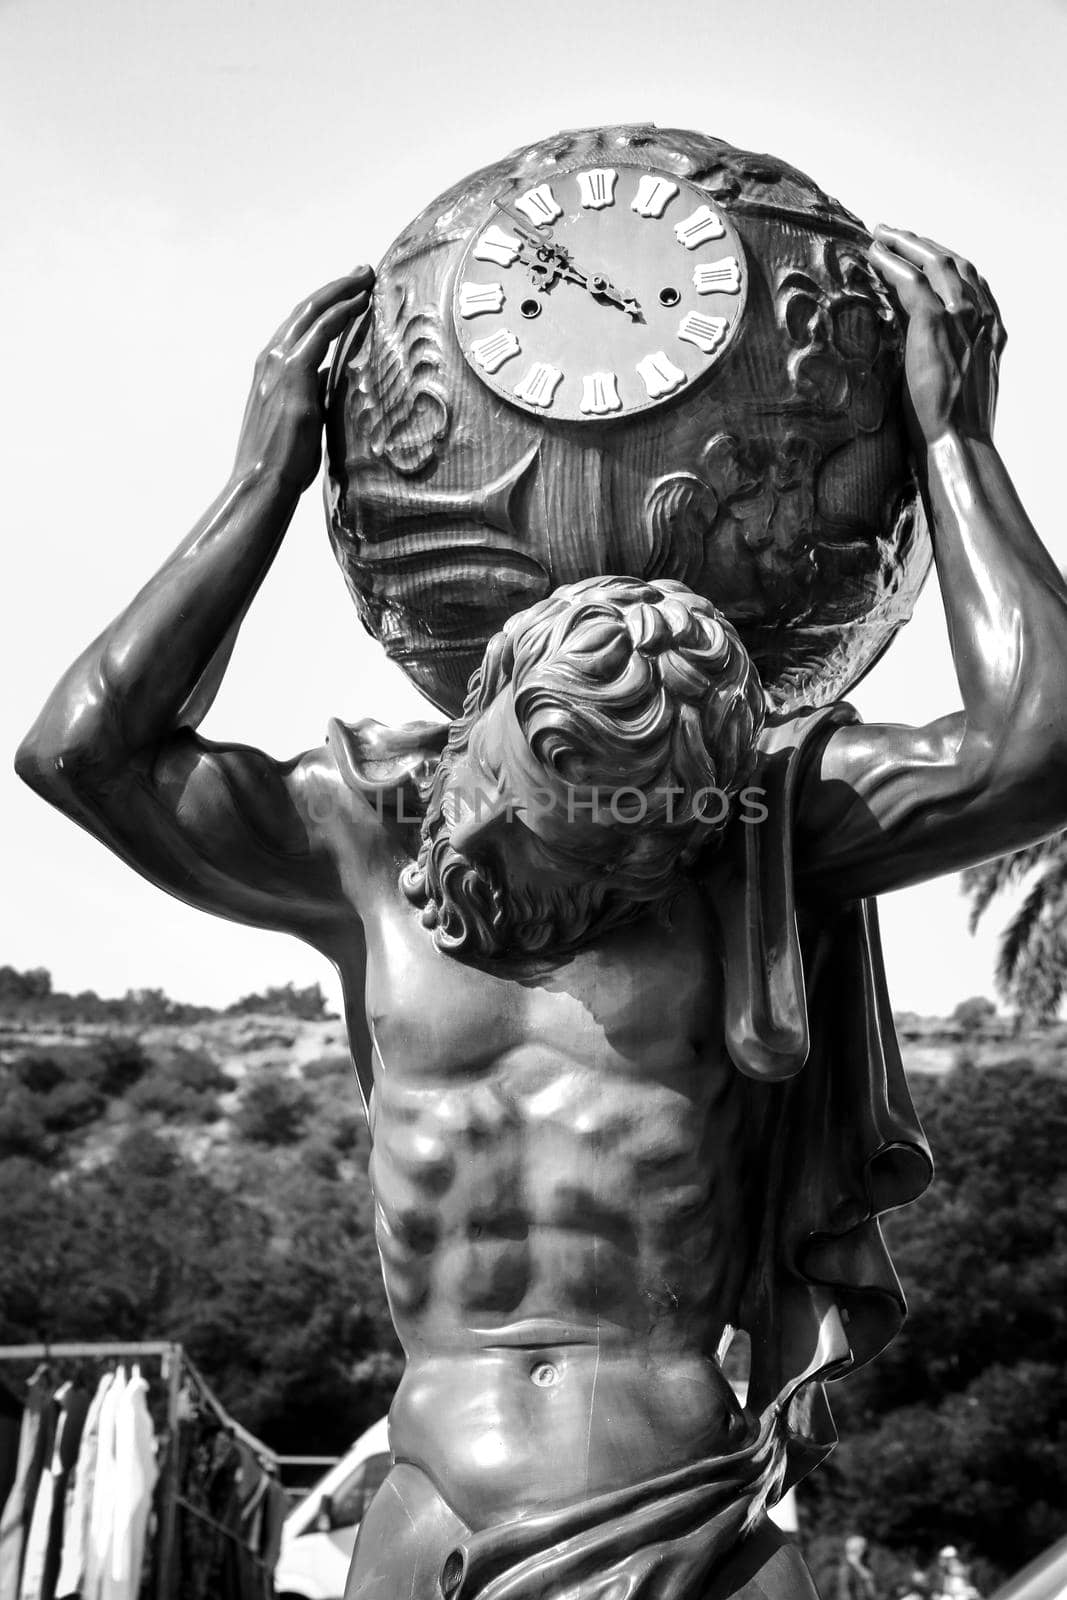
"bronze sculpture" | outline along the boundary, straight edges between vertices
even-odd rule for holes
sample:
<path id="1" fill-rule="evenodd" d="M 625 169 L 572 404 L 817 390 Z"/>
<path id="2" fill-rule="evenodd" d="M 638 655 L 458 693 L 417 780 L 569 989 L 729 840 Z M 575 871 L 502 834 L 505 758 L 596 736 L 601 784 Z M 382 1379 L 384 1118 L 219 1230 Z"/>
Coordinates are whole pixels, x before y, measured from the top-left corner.
<path id="1" fill-rule="evenodd" d="M 365 1079 L 380 1256 L 408 1366 L 390 1417 L 396 1466 L 363 1525 L 348 1595 L 691 1600 L 706 1594 L 813 1592 L 799 1558 L 766 1521 L 765 1506 L 823 1456 L 834 1438 L 822 1382 L 879 1351 L 903 1312 L 876 1219 L 922 1190 L 930 1167 L 895 1049 L 870 896 L 1038 838 L 1065 825 L 1067 591 L 1027 520 L 991 440 L 1002 327 L 988 288 L 969 264 L 914 234 L 880 228 L 868 253 L 902 328 L 908 428 L 954 648 L 964 710 L 920 728 L 864 726 L 837 700 L 838 633 L 825 657 L 830 704 L 796 705 L 797 676 L 769 668 L 778 698 L 767 698 L 738 626 L 649 548 L 647 570 L 559 575 L 492 635 L 458 721 L 398 730 L 332 724 L 328 743 L 289 763 L 196 736 L 241 621 L 319 464 L 324 414 L 320 370 L 332 341 L 367 313 L 373 275 L 361 268 L 298 306 L 259 360 L 231 480 L 186 542 L 63 678 L 18 754 L 23 777 L 155 882 L 198 906 L 307 939 L 340 969 Z M 415 395 L 394 392 L 385 435 L 356 431 L 369 459 L 389 447 L 405 467 L 443 437 L 447 399 L 426 351 L 385 374 L 394 385 L 423 363 Z M 540 266 L 626 326 L 641 293 L 615 269 L 599 275 L 571 249 L 551 248 Z M 356 334 L 335 363 L 332 422 L 334 539 L 345 537 L 346 371 L 360 372 Z M 740 1412 L 718 1362 L 737 1326 L 752 1337 L 750 1403 Z M 817 344 L 818 290 L 791 285 L 808 300 L 791 325 Z M 493 489 L 508 514 L 533 470 L 520 454 L 518 475 Z M 365 605 L 382 595 L 364 577 L 365 549 L 348 568 Z M 409 474 L 408 512 L 435 469 L 429 457 Z M 418 670 L 447 704 L 454 675 Z M 592 405 L 613 404 L 610 383 L 589 387 Z M 870 648 L 883 647 L 895 621 L 883 615 Z M 358 536 L 383 506 L 366 496 Z M 532 407 L 555 379 L 527 385 Z"/>

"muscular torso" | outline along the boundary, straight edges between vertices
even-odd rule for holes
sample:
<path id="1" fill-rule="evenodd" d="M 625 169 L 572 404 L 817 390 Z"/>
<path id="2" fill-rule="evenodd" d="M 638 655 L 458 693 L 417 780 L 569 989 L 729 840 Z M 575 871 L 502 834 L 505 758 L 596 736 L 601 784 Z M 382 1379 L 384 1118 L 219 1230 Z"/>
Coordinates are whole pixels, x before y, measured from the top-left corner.
<path id="1" fill-rule="evenodd" d="M 439 953 L 409 905 L 385 885 L 368 920 L 367 1012 L 374 1040 L 371 1175 L 386 1288 L 409 1365 L 390 1416 L 393 1453 L 426 1469 L 465 1521 L 478 1524 L 630 1482 L 724 1448 L 741 1425 L 714 1356 L 724 1325 L 732 1320 L 749 1247 L 744 1135 L 736 1075 L 722 1048 L 720 963 L 709 922 L 695 897 L 677 908 L 669 930 L 652 920 L 614 934 L 553 968 L 521 975 L 483 970 Z"/>

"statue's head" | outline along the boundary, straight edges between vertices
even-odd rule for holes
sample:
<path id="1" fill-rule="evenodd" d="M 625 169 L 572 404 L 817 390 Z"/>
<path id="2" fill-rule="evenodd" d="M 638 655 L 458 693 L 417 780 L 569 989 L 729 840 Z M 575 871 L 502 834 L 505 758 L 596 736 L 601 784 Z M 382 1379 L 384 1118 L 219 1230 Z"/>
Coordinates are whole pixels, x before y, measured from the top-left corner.
<path id="1" fill-rule="evenodd" d="M 755 669 L 733 628 L 710 603 L 679 582 L 597 577 L 566 586 L 511 619 L 490 641 L 435 775 L 423 824 L 419 857 L 402 875 L 402 884 L 442 951 L 497 959 L 568 950 L 654 906 L 664 911 L 701 857 L 720 839 L 751 768 L 764 713 L 764 695 Z"/>

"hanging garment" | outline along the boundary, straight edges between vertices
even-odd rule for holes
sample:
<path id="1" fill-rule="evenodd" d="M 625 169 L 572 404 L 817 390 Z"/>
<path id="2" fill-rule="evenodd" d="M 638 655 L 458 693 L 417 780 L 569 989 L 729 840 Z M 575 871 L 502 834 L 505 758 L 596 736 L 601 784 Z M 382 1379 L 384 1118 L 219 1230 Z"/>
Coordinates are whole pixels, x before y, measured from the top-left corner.
<path id="1" fill-rule="evenodd" d="M 26 1538 L 19 1589 L 19 1600 L 41 1600 L 41 1592 L 47 1548 L 48 1533 L 54 1502 L 54 1484 L 51 1472 L 46 1468 L 42 1473 L 35 1498 L 32 1516 Z"/>
<path id="2" fill-rule="evenodd" d="M 266 1571 L 272 1577 L 280 1556 L 283 1526 L 290 1509 L 289 1499 L 277 1478 L 271 1478 L 265 1503 L 260 1552 Z"/>
<path id="3" fill-rule="evenodd" d="M 69 1497 L 68 1491 L 73 1479 L 90 1403 L 89 1392 L 82 1382 L 77 1382 L 67 1396 L 62 1410 L 61 1423 L 53 1459 L 54 1499 L 42 1589 L 42 1600 L 55 1600 L 65 1532 L 66 1514 Z"/>
<path id="4" fill-rule="evenodd" d="M 115 1471 L 115 1438 L 117 1413 L 126 1385 L 125 1371 L 120 1366 L 103 1400 L 100 1412 L 96 1464 L 89 1521 L 85 1579 L 83 1591 L 84 1600 L 103 1600 L 103 1586 L 111 1551 L 116 1476 Z"/>
<path id="5" fill-rule="evenodd" d="M 178 1600 L 241 1600 L 236 1564 L 240 1525 L 236 1472 L 240 1459 L 230 1437 L 220 1430 L 216 1417 L 196 1410 L 181 1423 L 179 1465 L 179 1579 Z"/>
<path id="6" fill-rule="evenodd" d="M 120 1394 L 115 1410 L 114 1435 L 114 1484 L 111 1547 L 101 1587 L 102 1600 L 135 1600 L 139 1591 L 147 1525 L 154 1487 L 158 1478 L 154 1430 L 147 1404 L 148 1386 L 138 1366 L 134 1366 L 130 1379 Z"/>
<path id="7" fill-rule="evenodd" d="M 272 1540 L 278 1504 L 270 1494 L 271 1483 L 256 1454 L 242 1441 L 237 1441 L 214 1416 L 201 1413 L 183 1422 L 180 1458 L 178 1600 L 266 1600 L 274 1595 L 271 1580 L 274 1562 L 266 1563 L 261 1549 L 251 1547 L 250 1540 L 264 1541 L 268 1506 L 271 1512 L 270 1536 Z"/>
<path id="8" fill-rule="evenodd" d="M 273 1543 L 273 1529 L 271 1525 L 272 1489 L 277 1488 L 285 1502 L 284 1493 L 265 1469 L 260 1459 L 247 1443 L 238 1439 L 236 1446 L 238 1456 L 237 1483 L 240 1512 L 241 1541 L 239 1590 L 242 1600 L 272 1600 L 273 1590 L 272 1577 L 278 1551 L 274 1551 L 272 1559 L 268 1557 L 268 1546 Z"/>
<path id="9" fill-rule="evenodd" d="M 79 1600 L 85 1579 L 90 1516 L 98 1453 L 100 1416 L 104 1399 L 113 1382 L 113 1373 L 107 1372 L 101 1378 L 88 1409 L 74 1470 L 67 1489 L 61 1557 L 56 1586 L 56 1600 Z"/>
<path id="10" fill-rule="evenodd" d="M 22 1403 L 4 1383 L 0 1381 L 0 1521 L 16 1479 L 23 1409 Z"/>
<path id="11" fill-rule="evenodd" d="M 19 1600 L 54 1600 L 63 1530 L 67 1481 L 76 1459 L 89 1403 L 88 1392 L 67 1382 L 54 1395 L 57 1416 L 52 1456 L 40 1479 L 24 1559 Z"/>
<path id="12" fill-rule="evenodd" d="M 0 1600 L 18 1600 L 24 1556 L 41 1474 L 52 1448 L 55 1420 L 51 1381 L 46 1367 L 40 1367 L 29 1380 L 20 1434 L 15 1483 L 9 1495 L 0 1524 Z"/>

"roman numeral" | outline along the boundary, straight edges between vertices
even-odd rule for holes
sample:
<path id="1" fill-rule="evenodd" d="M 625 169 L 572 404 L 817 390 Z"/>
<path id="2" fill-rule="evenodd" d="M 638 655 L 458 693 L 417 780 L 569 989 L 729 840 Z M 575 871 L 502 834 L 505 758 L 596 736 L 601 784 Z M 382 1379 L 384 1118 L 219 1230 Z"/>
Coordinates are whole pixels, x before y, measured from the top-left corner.
<path id="1" fill-rule="evenodd" d="M 582 206 L 588 209 L 601 209 L 615 203 L 615 190 L 618 174 L 616 169 L 593 169 L 579 174 L 577 178 Z"/>
<path id="2" fill-rule="evenodd" d="M 736 294 L 740 292 L 741 280 L 740 264 L 735 256 L 729 256 L 709 264 L 699 264 L 694 267 L 693 280 L 697 291 L 702 294 L 715 293 L 723 293 Z"/>
<path id="3" fill-rule="evenodd" d="M 551 406 L 556 389 L 563 378 L 563 371 L 545 362 L 535 362 L 514 390 L 515 397 L 525 401 L 529 404 L 545 409 Z"/>
<path id="4" fill-rule="evenodd" d="M 548 184 L 541 184 L 531 189 L 515 202 L 517 208 L 523 212 L 530 222 L 536 226 L 551 224 L 563 214 L 563 208 L 558 204 L 552 191 Z"/>
<path id="5" fill-rule="evenodd" d="M 691 250 L 708 241 L 725 237 L 725 227 L 720 217 L 707 205 L 701 205 L 688 217 L 676 225 L 674 230 L 679 240 L 686 248 Z"/>
<path id="6" fill-rule="evenodd" d="M 510 266 L 518 257 L 521 247 L 519 239 L 495 225 L 491 225 L 480 238 L 473 253 L 476 259 L 504 266 Z"/>
<path id="7" fill-rule="evenodd" d="M 477 364 L 488 373 L 493 374 L 507 361 L 519 353 L 521 348 L 519 341 L 511 330 L 502 329 L 493 334 L 473 342 L 470 347 L 470 352 Z"/>
<path id="8" fill-rule="evenodd" d="M 678 338 L 696 346 L 706 354 L 711 354 L 725 337 L 728 326 L 727 318 L 713 317 L 697 312 L 690 312 L 681 322 L 678 331 Z"/>
<path id="9" fill-rule="evenodd" d="M 662 350 L 645 357 L 635 368 L 644 382 L 649 397 L 654 399 L 674 391 L 685 382 L 685 373 L 672 362 Z"/>
<path id="10" fill-rule="evenodd" d="M 606 414 L 620 410 L 622 404 L 618 391 L 616 374 L 611 371 L 588 374 L 583 379 L 583 392 L 580 409 L 583 414 Z"/>
<path id="11" fill-rule="evenodd" d="M 497 282 L 482 284 L 465 280 L 460 286 L 458 298 L 458 309 L 463 318 L 472 318 L 485 313 L 493 313 L 501 311 L 505 301 L 503 285 Z"/>
<path id="12" fill-rule="evenodd" d="M 631 203 L 631 209 L 641 216 L 648 218 L 661 218 L 669 202 L 679 193 L 679 186 L 670 180 L 651 174 L 645 174 L 640 180 L 635 198 Z"/>

